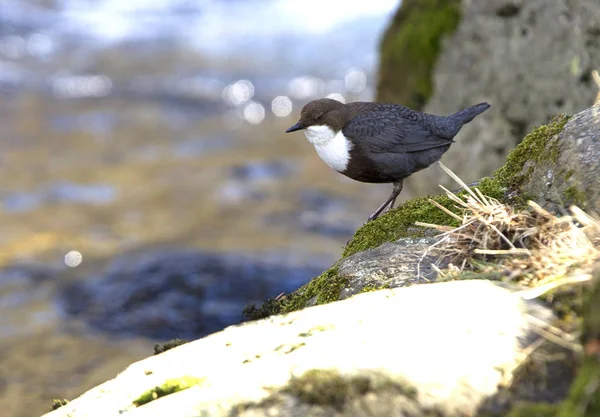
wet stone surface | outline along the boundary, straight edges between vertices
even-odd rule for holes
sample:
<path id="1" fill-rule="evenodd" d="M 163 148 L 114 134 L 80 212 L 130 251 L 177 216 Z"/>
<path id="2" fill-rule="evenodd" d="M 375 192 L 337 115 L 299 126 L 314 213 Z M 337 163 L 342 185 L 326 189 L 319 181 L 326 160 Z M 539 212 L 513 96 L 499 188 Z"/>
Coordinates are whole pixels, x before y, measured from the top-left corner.
<path id="1" fill-rule="evenodd" d="M 323 271 L 326 265 L 300 266 L 234 254 L 217 254 L 195 251 L 156 251 L 134 257 L 124 256 L 118 258 L 104 271 L 99 276 L 64 285 L 58 292 L 59 304 L 68 315 L 81 318 L 94 328 L 119 335 L 145 336 L 158 339 L 197 338 L 241 321 L 241 312 L 247 304 L 260 302 L 267 298 L 277 296 L 273 291 L 292 291 Z"/>

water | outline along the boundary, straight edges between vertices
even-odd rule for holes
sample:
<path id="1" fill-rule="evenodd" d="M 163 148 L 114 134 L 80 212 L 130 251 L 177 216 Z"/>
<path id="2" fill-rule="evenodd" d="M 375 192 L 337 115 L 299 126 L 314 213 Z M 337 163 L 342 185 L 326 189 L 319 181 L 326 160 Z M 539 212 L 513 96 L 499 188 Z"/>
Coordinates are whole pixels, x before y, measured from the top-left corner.
<path id="1" fill-rule="evenodd" d="M 369 2 L 266 0 L 155 0 L 151 1 L 3 0 L 0 4 L 0 242 L 0 349 L 8 353 L 0 358 L 0 369 L 14 369 L 0 384 L 0 406 L 8 417 L 40 415 L 52 397 L 70 398 L 120 372 L 126 364 L 151 354 L 155 338 L 203 334 L 237 322 L 242 305 L 293 290 L 340 257 L 344 243 L 388 194 L 388 187 L 355 183 L 328 169 L 302 135 L 284 135 L 285 129 L 296 122 L 301 105 L 314 98 L 330 95 L 343 100 L 372 99 L 375 81 L 378 40 L 398 1 L 374 0 Z M 64 263 L 65 255 L 73 250 L 82 253 L 82 264 L 69 269 Z M 201 285 L 196 297 L 186 299 L 186 288 Z M 110 307 L 113 295 L 118 294 L 120 315 Z M 2 383 L 11 385 L 10 396 L 3 394 Z M 90 302 L 75 309 L 73 303 L 87 298 Z M 11 404 L 25 404 L 29 407 L 11 408 Z"/>
<path id="2" fill-rule="evenodd" d="M 236 80 L 241 74 L 252 75 L 258 97 L 272 98 L 283 93 L 294 93 L 294 79 L 308 75 L 322 77 L 324 82 L 310 97 L 344 89 L 344 77 L 352 67 L 371 74 L 377 59 L 377 46 L 381 32 L 398 2 L 394 0 L 373 0 L 367 7 L 357 2 L 300 0 L 206 0 L 202 1 L 162 0 L 121 2 L 116 0 L 90 1 L 70 0 L 43 2 L 8 0 L 0 4 L 0 15 L 6 26 L 4 35 L 0 40 L 0 53 L 11 60 L 34 60 L 46 73 L 47 79 L 41 81 L 30 68 L 5 64 L 0 71 L 0 80 L 7 84 L 48 84 L 61 94 L 101 95 L 109 93 L 113 86 L 108 78 L 72 78 L 94 59 L 94 53 L 133 44 L 140 55 L 146 50 L 155 50 L 159 47 L 188 49 L 212 62 L 208 67 L 179 65 L 178 72 L 161 78 L 151 89 L 188 90 L 194 90 L 202 96 L 218 96 L 227 83 Z M 149 79 L 132 79 L 128 87 L 137 91 L 144 90 L 143 84 L 153 84 Z M 69 65 L 62 68 L 52 61 L 57 56 L 68 56 Z M 296 91 L 296 96 L 307 95 Z"/>

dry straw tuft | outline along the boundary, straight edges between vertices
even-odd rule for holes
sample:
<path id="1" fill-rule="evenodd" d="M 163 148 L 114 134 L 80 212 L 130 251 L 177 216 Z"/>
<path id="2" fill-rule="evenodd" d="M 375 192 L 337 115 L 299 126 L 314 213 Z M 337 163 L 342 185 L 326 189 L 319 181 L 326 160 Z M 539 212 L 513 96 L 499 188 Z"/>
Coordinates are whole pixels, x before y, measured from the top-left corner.
<path id="1" fill-rule="evenodd" d="M 439 254 L 439 261 L 443 259 L 452 263 L 447 270 L 438 270 L 442 278 L 449 278 L 472 271 L 515 281 L 524 286 L 535 287 L 523 294 L 524 298 L 534 298 L 560 285 L 589 280 L 593 264 L 600 259 L 600 221 L 574 206 L 570 208 L 571 215 L 557 217 L 533 202 L 529 202 L 529 209 L 518 211 L 492 198 L 486 197 L 476 188 L 472 189 L 440 162 L 443 170 L 462 186 L 468 193 L 462 198 L 442 186 L 448 196 L 462 211 L 461 217 L 432 201 L 437 207 L 462 222 L 458 228 L 417 222 L 417 225 L 431 227 L 441 232 L 439 240 L 427 251 Z"/>

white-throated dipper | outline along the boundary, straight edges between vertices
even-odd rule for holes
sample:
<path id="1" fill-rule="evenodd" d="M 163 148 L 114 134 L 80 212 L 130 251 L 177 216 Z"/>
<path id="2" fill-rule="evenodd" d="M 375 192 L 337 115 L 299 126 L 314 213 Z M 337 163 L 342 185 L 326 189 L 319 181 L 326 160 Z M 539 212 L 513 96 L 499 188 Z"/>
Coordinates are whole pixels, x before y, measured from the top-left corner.
<path id="1" fill-rule="evenodd" d="M 448 116 L 440 116 L 419 112 L 397 104 L 366 102 L 356 102 L 345 104 L 332 99 L 319 99 L 310 102 L 302 108 L 300 120 L 286 131 L 286 133 L 303 130 L 309 142 L 313 144 L 320 158 L 330 167 L 348 177 L 361 182 L 372 183 L 393 183 L 393 190 L 388 199 L 369 217 L 368 221 L 375 219 L 388 207 L 393 208 L 395 201 L 402 189 L 404 179 L 438 161 L 449 148 L 462 126 L 472 120 L 491 106 L 487 103 L 481 103 Z"/>

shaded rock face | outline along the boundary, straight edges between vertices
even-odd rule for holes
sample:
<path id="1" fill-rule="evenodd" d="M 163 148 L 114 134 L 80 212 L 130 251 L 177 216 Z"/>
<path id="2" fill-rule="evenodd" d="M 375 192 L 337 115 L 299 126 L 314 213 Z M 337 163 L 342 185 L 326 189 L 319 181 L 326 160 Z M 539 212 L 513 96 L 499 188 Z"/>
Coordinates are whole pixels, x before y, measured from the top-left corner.
<path id="1" fill-rule="evenodd" d="M 92 327 L 117 334 L 136 335 L 162 339 L 181 338 L 196 338 L 221 329 L 228 325 L 240 322 L 242 309 L 249 303 L 275 296 L 271 291 L 290 291 L 300 286 L 322 271 L 323 266 L 302 266 L 269 260 L 259 260 L 232 254 L 214 254 L 190 251 L 172 252 L 148 252 L 138 257 L 125 256 L 114 261 L 101 276 L 68 284 L 59 291 L 60 303 L 68 314 L 87 320 Z"/>
<path id="2" fill-rule="evenodd" d="M 433 74 L 434 91 L 423 111 L 445 115 L 482 101 L 488 101 L 492 106 L 490 110 L 464 127 L 456 138 L 456 142 L 441 160 L 467 183 L 488 175 L 503 165 L 509 151 L 534 127 L 545 124 L 557 113 L 575 114 L 593 104 L 597 91 L 591 76 L 591 71 L 600 67 L 600 2 L 593 0 L 570 1 L 566 0 L 480 0 L 463 2 L 462 19 L 452 37 L 446 37 Z M 450 181 L 440 169 L 435 167 L 416 174 L 407 181 L 407 186 L 420 195 L 439 192 L 438 184 L 451 185 Z"/>
<path id="3" fill-rule="evenodd" d="M 423 238 L 417 239 L 403 238 L 393 242 L 388 242 L 374 249 L 359 252 L 342 260 L 339 265 L 338 274 L 348 280 L 340 294 L 340 299 L 344 299 L 370 288 L 392 288 L 408 286 L 419 282 L 423 283 L 435 278 L 437 274 L 431 266 L 438 258 L 427 254 L 428 249 L 436 242 L 436 238 Z M 441 268 L 446 265 L 437 265 Z"/>
<path id="4" fill-rule="evenodd" d="M 600 213 L 600 106 L 594 106 L 572 117 L 566 124 L 561 133 L 547 142 L 544 153 L 551 155 L 555 154 L 556 158 L 547 158 L 534 165 L 526 164 L 523 168 L 524 172 L 530 171 L 528 178 L 522 185 L 522 190 L 545 208 L 554 212 L 559 212 L 570 205 L 574 204 L 590 212 Z"/>

